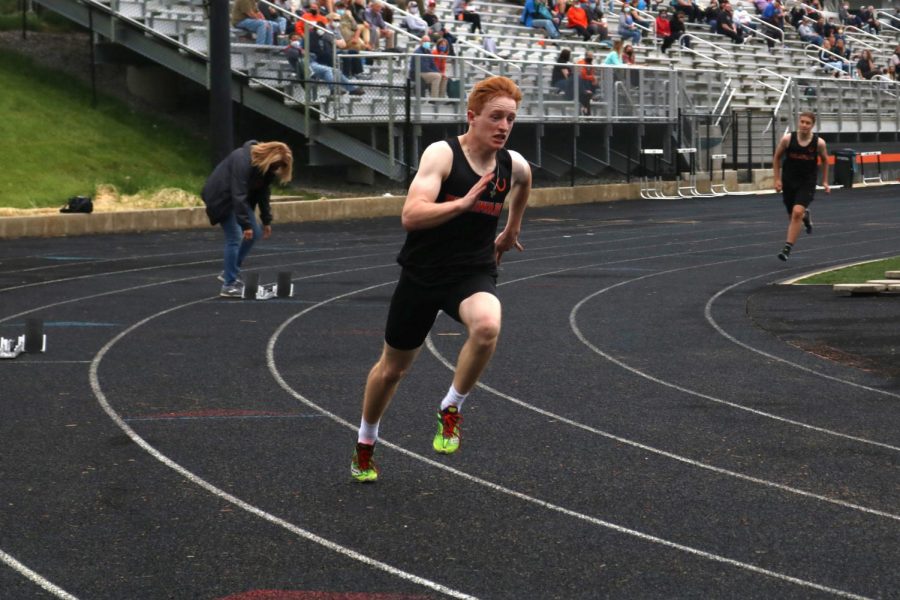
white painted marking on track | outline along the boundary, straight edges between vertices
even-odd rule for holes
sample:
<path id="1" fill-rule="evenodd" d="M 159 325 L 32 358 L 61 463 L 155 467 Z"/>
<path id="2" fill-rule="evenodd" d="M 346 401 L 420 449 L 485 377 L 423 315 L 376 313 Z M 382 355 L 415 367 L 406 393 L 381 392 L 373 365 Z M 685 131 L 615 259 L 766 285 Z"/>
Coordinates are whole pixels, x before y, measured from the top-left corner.
<path id="1" fill-rule="evenodd" d="M 753 414 L 820 433 L 900 452 L 900 447 L 841 432 L 791 419 L 699 392 L 650 375 L 615 358 L 590 342 L 582 333 L 577 324 L 577 311 L 587 302 L 597 296 L 624 285 L 653 277 L 693 269 L 769 257 L 769 255 L 732 259 L 699 265 L 686 266 L 646 275 L 617 283 L 597 291 L 582 299 L 570 312 L 570 326 L 578 339 L 587 347 L 605 359 L 632 373 L 657 384 L 697 397 Z M 879 239 L 845 244 L 840 246 L 851 246 L 883 240 Z M 839 246 L 831 246 L 832 249 Z"/>
<path id="2" fill-rule="evenodd" d="M 887 512 L 844 501 L 801 489 L 788 486 L 769 480 L 715 466 L 613 434 L 538 407 L 502 392 L 478 381 L 477 387 L 519 406 L 559 422 L 596 435 L 686 464 L 723 475 L 808 498 L 829 503 L 876 516 L 900 521 L 900 515 Z M 432 355 L 453 372 L 455 366 L 439 353 L 430 336 L 425 341 Z"/>
<path id="3" fill-rule="evenodd" d="M 378 442 L 380 446 L 390 448 L 408 457 L 489 489 L 573 518 L 645 541 L 690 554 L 702 558 L 773 578 L 785 582 L 835 595 L 842 598 L 865 599 L 866 597 L 781 573 L 675 542 L 578 512 L 523 493 L 454 468 L 406 449 L 381 437 Z M 392 280 L 387 282 L 351 291 L 325 300 L 300 312 L 284 321 L 276 330 L 271 337 L 266 350 L 268 368 L 276 381 L 285 391 L 307 406 L 325 415 L 335 422 L 353 431 L 357 431 L 358 425 L 350 422 L 310 400 L 292 388 L 281 375 L 276 365 L 274 348 L 280 335 L 293 321 L 322 306 L 353 295 L 396 283 Z"/>
<path id="4" fill-rule="evenodd" d="M 46 591 L 63 600 L 77 600 L 77 598 L 63 589 L 49 581 L 17 560 L 13 557 L 0 549 L 0 562 L 4 563 L 23 576 Z"/>
<path id="5" fill-rule="evenodd" d="M 414 583 L 451 597 L 469 600 L 475 597 L 419 576 L 407 572 L 327 539 L 257 507 L 225 491 L 197 475 L 166 456 L 139 436 L 112 407 L 101 387 L 98 372 L 100 364 L 105 356 L 114 345 L 138 328 L 159 317 L 192 305 L 206 302 L 209 298 L 203 298 L 160 311 L 139 321 L 122 331 L 101 348 L 92 361 L 89 372 L 90 386 L 101 407 L 115 424 L 136 444 L 154 458 L 192 483 L 221 499 L 253 515 L 280 527 L 304 539 L 317 544 L 331 551 L 409 582 Z M 350 272 L 370 269 L 374 267 L 365 267 L 341 272 Z"/>
<path id="6" fill-rule="evenodd" d="M 746 283 L 764 277 L 770 276 L 774 273 L 767 273 L 743 280 L 724 288 L 711 297 L 705 305 L 704 314 L 707 321 L 721 336 L 739 346 L 767 358 L 790 366 L 797 369 L 828 380 L 898 399 L 900 399 L 900 394 L 854 382 L 827 374 L 774 355 L 742 342 L 726 332 L 716 321 L 712 314 L 712 306 L 716 300 L 729 291 Z M 893 251 L 882 255 L 893 255 L 897 252 Z"/>

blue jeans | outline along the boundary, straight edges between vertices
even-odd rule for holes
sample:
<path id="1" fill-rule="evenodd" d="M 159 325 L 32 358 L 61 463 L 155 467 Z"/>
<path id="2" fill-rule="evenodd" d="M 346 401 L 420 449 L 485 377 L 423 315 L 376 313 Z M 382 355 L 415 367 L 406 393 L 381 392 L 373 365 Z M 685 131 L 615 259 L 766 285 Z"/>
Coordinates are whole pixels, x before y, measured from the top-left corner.
<path id="1" fill-rule="evenodd" d="M 249 31 L 255 34 L 256 45 L 274 45 L 274 27 L 270 22 L 264 19 L 257 19 L 245 18 L 237 23 L 235 27 Z"/>
<path id="2" fill-rule="evenodd" d="M 256 241 L 262 236 L 262 230 L 253 212 L 248 213 L 253 236 L 250 240 L 243 239 L 243 231 L 233 211 L 227 218 L 220 222 L 225 236 L 223 275 L 226 285 L 234 284 L 244 260 Z"/>
<path id="3" fill-rule="evenodd" d="M 312 78 L 321 80 L 331 85 L 332 89 L 335 81 L 334 75 L 336 71 L 332 67 L 328 67 L 314 61 L 310 55 L 309 67 L 311 72 Z M 345 75 L 339 70 L 337 70 L 339 77 L 339 83 L 348 91 L 352 91 L 356 88 Z"/>
<path id="4" fill-rule="evenodd" d="M 553 21 L 546 19 L 533 19 L 530 27 L 544 29 L 548 34 L 551 39 L 555 39 L 559 38 L 560 34 L 558 30 Z"/>

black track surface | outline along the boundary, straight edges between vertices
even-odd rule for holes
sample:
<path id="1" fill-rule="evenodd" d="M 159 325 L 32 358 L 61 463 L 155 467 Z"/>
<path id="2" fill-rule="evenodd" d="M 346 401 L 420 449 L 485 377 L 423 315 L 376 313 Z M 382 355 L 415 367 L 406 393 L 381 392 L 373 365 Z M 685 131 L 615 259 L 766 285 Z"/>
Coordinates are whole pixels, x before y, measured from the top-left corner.
<path id="1" fill-rule="evenodd" d="M 464 597 L 495 598 L 900 598 L 900 391 L 896 363 L 900 297 L 841 298 L 826 287 L 795 289 L 772 285 L 797 273 L 900 253 L 897 187 L 823 193 L 813 206 L 815 233 L 801 238 L 788 264 L 776 260 L 787 224 L 778 196 L 613 203 L 528 211 L 522 237 L 526 252 L 507 255 L 500 274 L 504 326 L 497 354 L 464 409 L 463 446 L 459 454 L 441 458 L 430 449 L 436 412 L 464 337 L 460 325 L 442 316 L 382 423 L 378 454 L 383 476 L 376 485 L 351 484 L 348 472 L 366 374 L 380 351 L 387 304 L 399 271 L 393 260 L 404 236 L 396 219 L 277 226 L 244 266 L 274 283 L 278 271 L 292 270 L 296 296 L 259 302 L 218 299 L 221 237 L 219 230 L 0 242 L 0 336 L 14 337 L 30 316 L 44 318 L 48 352 L 0 362 L 0 598 L 312 600 Z"/>

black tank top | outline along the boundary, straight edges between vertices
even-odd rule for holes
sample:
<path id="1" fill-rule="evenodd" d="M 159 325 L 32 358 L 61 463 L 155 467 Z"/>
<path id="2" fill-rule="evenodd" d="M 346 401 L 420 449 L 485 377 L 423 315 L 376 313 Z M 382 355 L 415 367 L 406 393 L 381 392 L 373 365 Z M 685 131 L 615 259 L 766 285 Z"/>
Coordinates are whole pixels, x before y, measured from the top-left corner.
<path id="1" fill-rule="evenodd" d="M 497 152 L 494 177 L 473 207 L 467 211 L 433 228 L 409 232 L 397 259 L 412 279 L 420 284 L 432 286 L 452 282 L 473 272 L 486 272 L 496 276 L 494 244 L 500 214 L 506 197 L 510 190 L 512 171 L 512 159 L 508 150 L 502 149 Z M 449 176 L 442 182 L 436 202 L 440 203 L 465 196 L 481 177 L 472 169 L 462 150 L 458 137 L 452 137 L 446 140 L 452 150 L 453 160 Z"/>
<path id="2" fill-rule="evenodd" d="M 783 178 L 791 181 L 802 182 L 816 181 L 817 177 L 818 142 L 818 137 L 815 133 L 807 146 L 801 146 L 798 141 L 797 132 L 792 132 L 783 163 Z"/>

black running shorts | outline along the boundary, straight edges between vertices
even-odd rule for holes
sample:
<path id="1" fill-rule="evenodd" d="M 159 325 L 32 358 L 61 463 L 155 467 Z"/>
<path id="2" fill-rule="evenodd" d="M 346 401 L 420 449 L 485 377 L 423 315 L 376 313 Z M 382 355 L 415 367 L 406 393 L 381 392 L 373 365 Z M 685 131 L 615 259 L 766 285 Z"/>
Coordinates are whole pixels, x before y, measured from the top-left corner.
<path id="1" fill-rule="evenodd" d="M 783 201 L 788 213 L 791 215 L 794 205 L 801 205 L 808 208 L 814 198 L 816 187 L 815 182 L 805 182 L 799 183 L 784 180 L 782 189 Z"/>
<path id="2" fill-rule="evenodd" d="M 421 346 L 433 325 L 440 310 L 460 323 L 459 308 L 462 301 L 478 292 L 486 292 L 496 296 L 496 276 L 489 273 L 476 273 L 468 274 L 454 282 L 437 286 L 423 286 L 415 282 L 404 269 L 392 297 L 388 315 L 385 336 L 386 343 L 393 348 L 400 350 L 412 350 Z"/>

